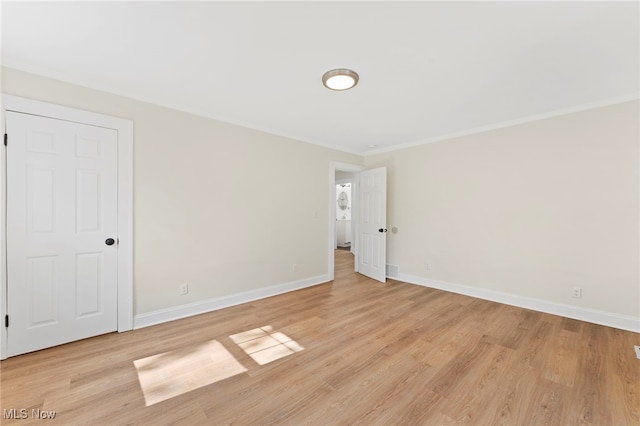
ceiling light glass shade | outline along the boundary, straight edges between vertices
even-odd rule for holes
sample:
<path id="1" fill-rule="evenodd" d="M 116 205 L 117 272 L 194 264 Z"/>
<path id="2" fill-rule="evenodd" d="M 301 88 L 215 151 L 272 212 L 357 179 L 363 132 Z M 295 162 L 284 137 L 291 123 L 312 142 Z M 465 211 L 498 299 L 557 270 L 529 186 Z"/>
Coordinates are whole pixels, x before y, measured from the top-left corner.
<path id="1" fill-rule="evenodd" d="M 325 73 L 322 78 L 324 86 L 332 90 L 340 91 L 349 89 L 353 87 L 358 83 L 359 77 L 357 73 L 349 69 L 335 69 Z"/>

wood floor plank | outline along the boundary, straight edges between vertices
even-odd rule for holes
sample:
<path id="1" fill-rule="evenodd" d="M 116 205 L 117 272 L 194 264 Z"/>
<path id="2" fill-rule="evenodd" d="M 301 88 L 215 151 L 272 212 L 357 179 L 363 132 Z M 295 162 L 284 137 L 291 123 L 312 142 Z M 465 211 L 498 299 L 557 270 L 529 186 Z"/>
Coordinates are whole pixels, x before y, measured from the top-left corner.
<path id="1" fill-rule="evenodd" d="M 534 425 L 543 424 L 640 425 L 640 360 L 636 360 L 632 345 L 640 343 L 638 334 L 391 280 L 385 285 L 353 272 L 353 254 L 344 250 L 336 250 L 335 279 L 329 283 L 193 317 L 119 334 L 113 333 L 7 359 L 0 363 L 0 405 L 3 425 L 43 423 L 32 416 L 32 410 L 56 411 L 56 417 L 46 424 L 73 425 L 171 425 L 276 424 L 289 425 L 434 425 L 457 424 L 480 425 Z M 7 419 L 23 409 L 29 414 L 27 419 Z"/>

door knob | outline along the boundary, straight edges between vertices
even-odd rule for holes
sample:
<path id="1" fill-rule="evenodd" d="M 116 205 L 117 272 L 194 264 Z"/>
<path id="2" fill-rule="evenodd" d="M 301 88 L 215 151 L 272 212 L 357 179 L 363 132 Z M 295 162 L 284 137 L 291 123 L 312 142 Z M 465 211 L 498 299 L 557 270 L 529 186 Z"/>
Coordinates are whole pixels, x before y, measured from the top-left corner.
<path id="1" fill-rule="evenodd" d="M 109 246 L 113 245 L 115 242 L 116 241 L 112 238 L 109 238 L 105 240 L 105 244 Z"/>
<path id="2" fill-rule="evenodd" d="M 387 229 L 380 228 L 378 231 L 378 232 L 383 233 L 383 232 L 387 232 Z"/>

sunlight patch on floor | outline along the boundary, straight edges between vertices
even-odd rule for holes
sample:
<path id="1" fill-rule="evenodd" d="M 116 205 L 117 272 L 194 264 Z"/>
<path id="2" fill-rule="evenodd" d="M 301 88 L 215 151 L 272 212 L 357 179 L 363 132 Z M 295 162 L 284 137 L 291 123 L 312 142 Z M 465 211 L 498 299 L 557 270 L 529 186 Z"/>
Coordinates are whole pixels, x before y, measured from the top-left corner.
<path id="1" fill-rule="evenodd" d="M 302 346 L 281 332 L 273 332 L 272 326 L 265 326 L 229 336 L 233 342 L 241 348 L 255 361 L 260 365 L 263 365 L 292 354 L 304 350 Z"/>
<path id="2" fill-rule="evenodd" d="M 185 348 L 151 356 L 134 361 L 141 387 L 144 395 L 146 407 L 168 399 L 208 385 L 247 371 L 222 344 L 215 340 L 212 340 L 203 344 L 189 346 Z"/>

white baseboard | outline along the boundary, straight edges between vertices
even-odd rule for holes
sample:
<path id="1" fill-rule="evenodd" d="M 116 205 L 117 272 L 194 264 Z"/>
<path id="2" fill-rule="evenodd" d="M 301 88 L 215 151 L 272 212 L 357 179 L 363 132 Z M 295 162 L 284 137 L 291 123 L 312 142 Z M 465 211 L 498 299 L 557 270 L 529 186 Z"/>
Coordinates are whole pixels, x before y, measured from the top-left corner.
<path id="1" fill-rule="evenodd" d="M 326 274 L 286 283 L 274 285 L 258 289 L 186 304 L 137 315 L 134 316 L 134 321 L 133 328 L 137 329 L 208 312 L 249 302 L 308 287 L 324 283 L 330 281 L 329 276 Z"/>
<path id="2" fill-rule="evenodd" d="M 400 274 L 390 278 L 408 283 L 442 290 L 523 308 L 630 331 L 640 333 L 640 318 L 548 301 L 540 299 L 524 297 L 502 292 L 446 282 L 407 274 Z M 277 295 L 320 284 L 330 281 L 329 276 L 326 274 L 287 283 L 274 285 L 258 289 L 191 303 L 141 314 L 134 316 L 133 328 L 137 329 L 208 312 Z"/>
<path id="3" fill-rule="evenodd" d="M 507 293 L 436 280 L 405 274 L 398 274 L 398 276 L 390 278 L 413 284 L 433 288 L 491 301 L 547 313 L 597 324 L 630 331 L 640 333 L 640 318 L 570 305 L 539 299 L 520 296 Z"/>

